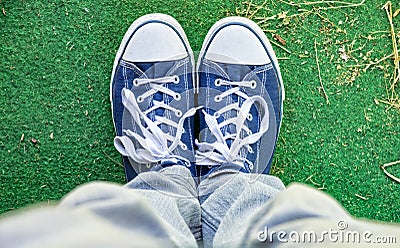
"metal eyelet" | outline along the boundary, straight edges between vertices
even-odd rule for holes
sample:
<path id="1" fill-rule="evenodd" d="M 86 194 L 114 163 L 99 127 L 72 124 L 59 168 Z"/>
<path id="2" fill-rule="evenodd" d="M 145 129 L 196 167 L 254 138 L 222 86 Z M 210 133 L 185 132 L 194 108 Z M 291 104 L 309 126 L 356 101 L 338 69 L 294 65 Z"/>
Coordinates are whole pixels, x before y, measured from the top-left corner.
<path id="1" fill-rule="evenodd" d="M 248 148 L 249 153 L 254 153 L 254 151 L 250 145 Z"/>
<path id="2" fill-rule="evenodd" d="M 139 86 L 139 82 L 137 78 L 133 80 L 133 85 L 135 86 Z"/>
<path id="3" fill-rule="evenodd" d="M 186 151 L 188 148 L 186 144 L 182 143 L 180 146 L 182 150 Z"/>
<path id="4" fill-rule="evenodd" d="M 177 84 L 180 82 L 180 78 L 178 76 L 174 76 L 174 83 Z"/>
<path id="5" fill-rule="evenodd" d="M 219 112 L 217 111 L 216 112 L 215 111 L 213 115 L 215 118 L 219 118 L 221 116 Z"/>
<path id="6" fill-rule="evenodd" d="M 221 79 L 216 79 L 214 82 L 215 86 L 221 86 Z"/>
<path id="7" fill-rule="evenodd" d="M 137 102 L 140 103 L 142 103 L 144 100 L 142 96 L 138 96 L 137 98 Z"/>
<path id="8" fill-rule="evenodd" d="M 181 117 L 182 116 L 182 112 L 179 110 L 178 109 L 175 113 L 175 114 L 177 117 Z"/>
<path id="9" fill-rule="evenodd" d="M 177 93 L 177 94 L 174 95 L 174 99 L 178 101 L 181 100 L 181 95 Z"/>
<path id="10" fill-rule="evenodd" d="M 251 89 L 255 89 L 257 86 L 257 82 L 254 80 L 252 80 L 251 83 Z"/>
<path id="11" fill-rule="evenodd" d="M 215 96 L 214 101 L 217 102 L 221 102 L 222 100 L 221 96 L 220 95 L 216 95 L 218 96 Z"/>
<path id="12" fill-rule="evenodd" d="M 252 121 L 253 120 L 253 116 L 249 113 L 247 117 L 248 122 L 249 121 Z"/>

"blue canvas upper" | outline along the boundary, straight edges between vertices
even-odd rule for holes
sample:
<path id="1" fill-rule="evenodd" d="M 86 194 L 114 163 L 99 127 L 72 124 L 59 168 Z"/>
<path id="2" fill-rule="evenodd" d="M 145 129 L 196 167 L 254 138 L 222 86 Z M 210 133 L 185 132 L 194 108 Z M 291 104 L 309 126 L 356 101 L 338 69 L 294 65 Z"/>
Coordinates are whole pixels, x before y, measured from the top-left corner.
<path id="1" fill-rule="evenodd" d="M 194 128 L 193 116 L 195 112 L 194 103 L 193 54 L 181 27 L 172 17 L 160 14 L 142 16 L 133 23 L 125 35 L 116 56 L 111 83 L 111 97 L 113 118 L 116 134 L 114 141 L 116 148 L 123 156 L 127 182 L 142 172 L 156 169 L 174 164 L 186 165 L 195 175 L 193 142 Z M 157 61 L 134 61 L 134 54 L 147 54 L 146 50 L 157 57 L 156 49 L 165 48 L 160 54 L 170 54 L 169 47 L 164 45 L 154 48 L 152 44 L 170 44 L 175 47 L 177 42 L 167 43 L 169 38 L 179 42 L 184 54 L 176 54 L 177 58 L 161 58 Z M 147 32 L 163 32 L 167 34 L 165 41 L 151 40 L 152 35 Z M 128 53 L 132 60 L 125 60 L 124 53 Z M 128 46 L 131 41 L 139 45 Z M 140 46 L 143 50 L 131 50 Z M 156 33 L 152 33 L 158 37 L 161 36 Z M 138 32 L 142 27 L 144 31 Z M 147 39 L 145 44 L 143 38 Z"/>
<path id="2" fill-rule="evenodd" d="M 256 83 L 256 87 L 239 87 L 241 92 L 249 96 L 259 95 L 265 100 L 268 106 L 269 122 L 268 129 L 259 140 L 250 145 L 252 152 L 243 147 L 240 151 L 241 156 L 254 163 L 251 167 L 246 161 L 243 165 L 242 171 L 268 174 L 271 166 L 277 137 L 278 137 L 279 129 L 282 116 L 282 91 L 276 69 L 272 63 L 264 65 L 248 65 L 230 64 L 214 62 L 203 58 L 198 69 L 200 89 L 199 92 L 199 105 L 204 106 L 204 112 L 214 116 L 219 124 L 229 119 L 238 115 L 238 112 L 233 110 L 215 116 L 215 112 L 233 103 L 238 103 L 240 108 L 246 99 L 234 94 L 232 94 L 224 98 L 219 102 L 214 101 L 216 96 L 231 89 L 236 86 L 216 84 L 216 80 L 222 79 L 228 81 L 237 82 L 254 80 Z M 254 133 L 259 132 L 261 119 L 264 112 L 256 102 L 251 108 L 249 112 L 252 118 L 248 117 L 244 124 Z M 204 114 L 200 114 L 200 142 L 214 143 L 216 139 L 210 130 L 205 118 Z M 220 129 L 223 135 L 236 134 L 236 124 L 229 124 L 221 127 Z M 210 170 L 210 166 L 199 166 L 200 174 L 205 176 Z M 231 139 L 227 139 L 226 144 L 230 147 L 235 137 Z M 242 134 L 243 137 L 248 134 Z"/>
<path id="3" fill-rule="evenodd" d="M 178 164 L 189 168 L 193 177 L 204 176 L 224 164 L 231 164 L 230 168 L 240 168 L 242 172 L 269 173 L 281 122 L 284 92 L 276 57 L 266 37 L 256 24 L 243 18 L 226 18 L 216 23 L 207 36 L 197 64 L 197 88 L 195 88 L 193 54 L 181 27 L 172 17 L 157 14 L 144 16 L 133 23 L 124 37 L 115 59 L 111 87 L 112 111 L 117 136 L 114 140 L 114 146 L 122 154 L 128 182 L 139 173 Z M 227 27 L 235 27 L 226 29 L 221 34 L 217 33 Z M 195 107 L 196 95 L 199 99 Z M 258 61 L 253 64 L 247 61 Z M 234 56 L 224 61 L 230 55 Z M 153 58 L 161 56 L 159 60 Z"/>
<path id="4" fill-rule="evenodd" d="M 180 60 L 152 63 L 133 63 L 121 60 L 116 70 L 112 87 L 113 109 L 113 115 L 117 136 L 121 136 L 125 135 L 123 131 L 124 129 L 132 130 L 139 135 L 144 135 L 136 123 L 132 119 L 131 113 L 123 106 L 121 93 L 124 88 L 129 90 L 135 95 L 136 99 L 150 89 L 148 85 L 134 86 L 134 79 L 154 79 L 169 76 L 179 76 L 179 83 L 169 83 L 164 86 L 181 95 L 179 102 L 171 96 L 159 92 L 147 98 L 142 102 L 138 104 L 141 110 L 145 111 L 154 107 L 154 101 L 161 101 L 180 110 L 182 114 L 186 113 L 190 108 L 193 108 L 194 99 L 192 69 L 191 59 L 188 57 Z M 182 156 L 190 161 L 194 161 L 193 144 L 193 117 L 188 117 L 183 124 L 185 130 L 182 136 L 181 141 L 186 144 L 188 150 L 184 150 L 179 147 L 174 150 L 174 154 Z M 124 161 L 128 180 L 132 179 L 138 173 L 148 170 L 148 165 L 139 164 L 125 156 Z M 172 111 L 161 108 L 157 108 L 146 115 L 152 122 L 156 122 L 156 116 L 166 118 L 178 122 L 181 117 Z M 163 132 L 168 133 L 173 137 L 176 133 L 176 129 L 166 124 L 159 124 L 158 126 Z M 140 143 L 134 140 L 133 141 L 137 145 L 134 147 L 140 147 Z"/>

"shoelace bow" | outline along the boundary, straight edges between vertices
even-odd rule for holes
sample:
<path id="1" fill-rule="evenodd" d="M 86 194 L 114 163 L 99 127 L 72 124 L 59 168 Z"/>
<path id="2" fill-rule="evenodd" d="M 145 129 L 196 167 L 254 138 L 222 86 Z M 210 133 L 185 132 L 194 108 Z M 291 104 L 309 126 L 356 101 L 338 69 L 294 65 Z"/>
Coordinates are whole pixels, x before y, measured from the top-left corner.
<path id="1" fill-rule="evenodd" d="M 256 88 L 256 82 L 252 80 L 252 81 L 231 82 L 219 79 L 215 81 L 215 85 L 231 85 L 232 88 L 216 96 L 214 100 L 217 102 L 222 100 L 225 97 L 235 94 L 245 99 L 245 100 L 241 106 L 237 103 L 233 103 L 215 112 L 213 116 L 203 111 L 206 123 L 210 131 L 216 138 L 216 142 L 212 143 L 195 141 L 199 148 L 196 153 L 196 164 L 199 165 L 217 166 L 227 162 L 235 163 L 244 166 L 244 162 L 248 164 L 251 171 L 253 168 L 253 163 L 240 154 L 241 148 L 245 147 L 249 153 L 254 153 L 250 145 L 258 141 L 268 129 L 269 125 L 269 115 L 267 103 L 263 98 L 257 95 L 250 97 L 245 93 L 240 90 L 240 87 L 247 87 Z M 253 104 L 259 103 L 261 108 L 264 112 L 263 118 L 261 119 L 259 132 L 251 133 L 251 131 L 246 125 L 245 121 L 247 119 L 251 120 L 250 110 Z M 236 111 L 237 115 L 218 124 L 217 118 L 227 112 L 232 111 L 232 110 Z M 228 133 L 224 136 L 221 129 L 230 124 L 234 124 L 236 128 L 236 133 Z M 229 139 L 234 139 L 229 148 L 227 141 Z M 242 139 L 241 135 L 242 131 L 247 134 Z"/>
<path id="2" fill-rule="evenodd" d="M 180 79 L 176 76 L 171 77 L 164 77 L 152 79 L 135 79 L 133 83 L 137 86 L 149 84 L 150 89 L 136 98 L 132 91 L 126 88 L 122 89 L 122 102 L 124 106 L 129 112 L 135 122 L 142 132 L 143 137 L 137 133 L 127 129 L 123 129 L 124 136 L 117 136 L 114 140 L 115 147 L 122 155 L 127 156 L 139 163 L 156 163 L 163 159 L 178 158 L 184 161 L 188 167 L 190 164 L 187 159 L 173 154 L 173 151 L 180 145 L 183 150 L 188 150 L 187 146 L 181 141 L 181 137 L 184 132 L 183 124 L 186 118 L 194 115 L 197 110 L 196 108 L 191 108 L 184 114 L 179 110 L 172 107 L 166 104 L 162 101 L 153 100 L 153 106 L 144 112 L 139 108 L 138 103 L 143 101 L 148 97 L 152 96 L 158 92 L 171 96 L 176 100 L 180 100 L 180 94 L 163 86 L 169 83 L 178 83 Z M 146 116 L 159 108 L 167 109 L 176 114 L 180 119 L 177 123 L 165 117 L 155 115 L 155 122 Z M 158 125 L 165 124 L 174 127 L 176 130 L 175 136 L 163 132 Z M 131 138 L 137 141 L 142 147 L 136 147 L 132 141 Z M 147 127 L 142 124 L 142 120 L 146 123 Z M 168 141 L 171 144 L 168 146 Z"/>

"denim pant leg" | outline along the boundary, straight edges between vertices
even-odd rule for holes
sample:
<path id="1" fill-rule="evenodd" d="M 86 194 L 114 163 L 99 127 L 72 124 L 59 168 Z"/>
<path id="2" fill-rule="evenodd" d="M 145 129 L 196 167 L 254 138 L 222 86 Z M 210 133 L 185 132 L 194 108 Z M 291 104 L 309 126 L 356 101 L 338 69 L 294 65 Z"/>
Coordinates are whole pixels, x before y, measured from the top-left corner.
<path id="1" fill-rule="evenodd" d="M 204 247 L 218 247 L 223 245 L 225 239 L 230 240 L 236 239 L 241 232 L 245 232 L 248 227 L 252 223 L 248 223 L 249 219 L 253 212 L 280 193 L 285 187 L 279 178 L 268 175 L 250 174 L 238 172 L 238 167 L 232 164 L 224 164 L 216 171 L 212 173 L 204 180 L 200 184 L 198 188 L 199 195 L 202 211 L 203 233 Z M 238 244 L 230 243 L 231 247 L 240 247 Z M 221 240 L 216 240 L 218 234 L 224 238 Z"/>
<path id="2" fill-rule="evenodd" d="M 254 213 L 249 216 L 245 230 L 232 238 L 230 241 L 226 239 L 225 233 L 229 233 L 230 228 L 221 226 L 216 235 L 214 242 L 219 247 L 339 247 L 399 247 L 400 241 L 400 225 L 359 219 L 350 216 L 337 201 L 325 193 L 308 186 L 296 183 L 292 183 L 288 188 L 273 199 L 257 209 L 254 209 Z"/>
<path id="3" fill-rule="evenodd" d="M 192 232 L 200 236 L 200 207 L 195 189 L 195 185 L 187 168 L 179 166 L 172 166 L 159 171 L 143 173 L 125 186 L 106 183 L 91 183 L 80 187 L 69 194 L 62 200 L 58 206 L 38 208 L 34 210 L 24 210 L 0 220 L 0 243 L 2 247 L 141 247 L 197 247 L 196 239 Z"/>
<path id="4" fill-rule="evenodd" d="M 189 170 L 183 166 L 171 166 L 157 171 L 153 171 L 140 174 L 133 180 L 124 186 L 127 188 L 133 189 L 140 194 L 169 225 L 171 229 L 175 232 L 174 237 L 182 236 L 183 240 L 194 237 L 197 241 L 202 238 L 201 216 L 201 209 L 197 194 L 197 186 Z"/>
<path id="5" fill-rule="evenodd" d="M 400 225 L 367 221 L 353 218 L 332 198 L 325 193 L 304 185 L 293 183 L 286 190 L 280 180 L 274 176 L 238 173 L 228 165 L 223 165 L 220 169 L 212 174 L 198 186 L 203 214 L 203 234 L 205 241 L 205 247 L 319 247 L 361 247 L 383 247 L 398 247 L 400 240 Z"/>

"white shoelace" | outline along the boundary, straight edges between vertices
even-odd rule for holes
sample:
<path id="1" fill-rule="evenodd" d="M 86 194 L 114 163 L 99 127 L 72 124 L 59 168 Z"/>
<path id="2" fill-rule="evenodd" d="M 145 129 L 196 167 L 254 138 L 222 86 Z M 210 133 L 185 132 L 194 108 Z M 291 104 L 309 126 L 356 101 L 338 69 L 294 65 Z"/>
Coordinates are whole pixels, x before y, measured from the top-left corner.
<path id="1" fill-rule="evenodd" d="M 173 77 L 165 77 L 153 79 L 135 79 L 134 84 L 137 86 L 145 84 L 150 84 L 150 89 L 136 98 L 132 91 L 126 88 L 122 89 L 122 102 L 124 106 L 129 112 L 135 122 L 142 132 L 144 137 L 130 130 L 124 129 L 123 131 L 124 135 L 115 137 L 114 142 L 115 147 L 122 155 L 127 156 L 137 162 L 146 164 L 159 162 L 163 159 L 169 159 L 178 158 L 184 161 L 187 166 L 190 166 L 188 159 L 180 156 L 174 155 L 173 151 L 180 145 L 183 151 L 189 148 L 181 141 L 181 137 L 184 132 L 183 124 L 186 118 L 194 115 L 197 110 L 196 108 L 191 108 L 183 115 L 181 111 L 170 106 L 161 101 L 153 100 L 153 106 L 145 111 L 140 110 L 138 103 L 144 101 L 144 99 L 160 92 L 173 97 L 176 100 L 180 100 L 180 95 L 172 90 L 163 86 L 168 83 L 175 83 L 179 82 L 179 78 L 175 76 Z M 154 122 L 146 115 L 159 108 L 165 109 L 175 113 L 180 118 L 178 123 L 164 117 L 156 116 Z M 176 128 L 175 136 L 163 132 L 158 125 L 165 124 Z M 137 141 L 143 148 L 136 147 L 132 141 L 131 138 Z M 147 127 L 142 124 L 142 120 L 146 123 Z M 168 141 L 171 144 L 168 146 Z"/>
<path id="2" fill-rule="evenodd" d="M 201 142 L 195 141 L 199 148 L 196 154 L 196 164 L 201 165 L 216 166 L 228 162 L 237 164 L 243 167 L 246 162 L 251 170 L 253 169 L 253 163 L 240 154 L 242 147 L 245 147 L 249 153 L 254 153 L 250 145 L 258 141 L 268 129 L 269 125 L 269 113 L 266 101 L 260 96 L 254 96 L 250 97 L 245 93 L 240 91 L 240 87 L 247 87 L 256 88 L 256 81 L 251 81 L 231 82 L 219 79 L 217 79 L 215 83 L 217 85 L 230 85 L 234 87 L 214 97 L 215 102 L 221 101 L 225 97 L 235 94 L 245 99 L 245 100 L 240 108 L 238 103 L 233 103 L 217 111 L 212 115 L 208 114 L 203 110 L 206 123 L 210 131 L 217 139 L 215 143 Z M 253 104 L 259 103 L 262 111 L 264 111 L 264 115 L 261 120 L 259 132 L 251 133 L 251 131 L 245 124 L 246 119 L 251 120 L 250 110 Z M 221 115 L 232 110 L 236 111 L 237 115 L 218 124 L 217 118 Z M 229 125 L 233 123 L 236 127 L 236 133 L 228 133 L 224 136 L 221 130 L 224 126 Z M 226 141 L 229 139 L 233 139 L 230 148 Z M 246 135 L 241 135 L 243 131 Z"/>

